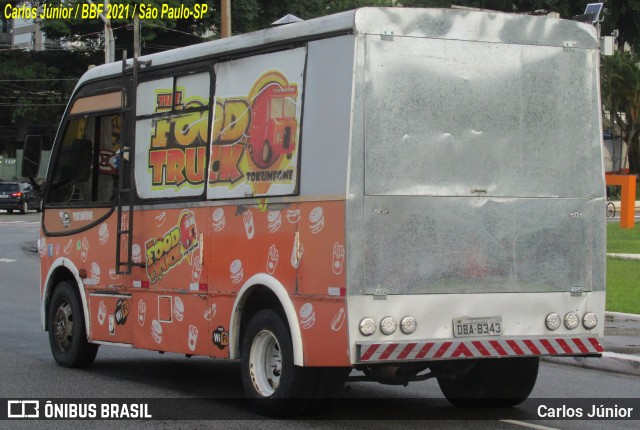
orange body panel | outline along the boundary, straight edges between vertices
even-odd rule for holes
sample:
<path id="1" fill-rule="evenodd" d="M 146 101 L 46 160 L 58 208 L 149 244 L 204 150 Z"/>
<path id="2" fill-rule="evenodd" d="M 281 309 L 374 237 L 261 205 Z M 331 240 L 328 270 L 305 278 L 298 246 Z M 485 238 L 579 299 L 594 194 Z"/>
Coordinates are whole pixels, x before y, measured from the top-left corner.
<path id="1" fill-rule="evenodd" d="M 86 231 L 69 236 L 40 238 L 43 284 L 47 281 L 48 268 L 62 256 L 82 273 L 89 314 L 91 340 L 133 345 L 137 348 L 224 358 L 229 358 L 229 333 L 232 314 L 238 293 L 252 276 L 259 274 L 270 276 L 285 288 L 295 309 L 302 336 L 305 366 L 349 366 L 345 297 L 344 201 L 294 203 L 277 205 L 247 205 L 135 211 L 132 260 L 145 267 L 133 267 L 131 275 L 125 277 L 115 273 L 116 215 Z M 47 211 L 47 228 L 63 219 L 61 215 Z M 83 217 L 93 210 L 82 209 Z M 74 218 L 74 210 L 68 210 L 70 219 Z"/>

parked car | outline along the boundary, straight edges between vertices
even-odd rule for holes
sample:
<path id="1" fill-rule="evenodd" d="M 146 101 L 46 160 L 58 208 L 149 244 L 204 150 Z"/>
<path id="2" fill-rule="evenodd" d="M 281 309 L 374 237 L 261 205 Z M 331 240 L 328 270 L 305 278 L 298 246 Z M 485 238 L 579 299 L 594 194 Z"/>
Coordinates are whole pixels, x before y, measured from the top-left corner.
<path id="1" fill-rule="evenodd" d="M 26 214 L 28 210 L 33 209 L 40 213 L 41 209 L 41 193 L 28 182 L 0 182 L 0 209 L 5 209 L 8 213 L 12 213 L 15 210 L 19 210 L 22 214 Z"/>

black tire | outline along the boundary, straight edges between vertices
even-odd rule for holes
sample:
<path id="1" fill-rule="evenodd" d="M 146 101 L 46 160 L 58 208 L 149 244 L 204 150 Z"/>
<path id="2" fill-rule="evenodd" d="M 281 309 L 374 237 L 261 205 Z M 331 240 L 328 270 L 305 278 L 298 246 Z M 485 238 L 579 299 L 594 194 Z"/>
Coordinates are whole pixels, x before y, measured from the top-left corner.
<path id="1" fill-rule="evenodd" d="M 539 357 L 481 359 L 471 363 L 459 362 L 461 366 L 469 366 L 467 370 L 458 373 L 454 372 L 443 372 L 437 378 L 440 387 L 447 400 L 456 407 L 510 407 L 520 404 L 529 396 L 536 382 L 539 365 Z M 455 362 L 451 368 L 455 369 Z"/>
<path id="2" fill-rule="evenodd" d="M 20 213 L 24 215 L 25 214 L 27 214 L 28 210 L 28 204 L 26 200 L 23 203 L 21 208 L 20 209 Z"/>
<path id="3" fill-rule="evenodd" d="M 241 351 L 241 370 L 242 382 L 245 394 L 256 411 L 261 414 L 273 417 L 291 416 L 303 413 L 309 401 L 310 390 L 316 384 L 309 380 L 310 373 L 308 369 L 295 366 L 293 362 L 293 348 L 289 329 L 283 317 L 271 309 L 261 310 L 251 317 L 242 336 Z"/>
<path id="4" fill-rule="evenodd" d="M 607 217 L 610 218 L 614 218 L 616 213 L 616 209 L 614 204 L 612 202 L 608 202 L 607 205 Z"/>
<path id="5" fill-rule="evenodd" d="M 57 285 L 49 302 L 48 323 L 48 330 L 51 350 L 55 360 L 61 367 L 76 368 L 88 367 L 95 359 L 99 345 L 88 343 L 85 325 L 85 319 L 79 296 L 76 292 L 74 287 L 69 281 L 63 281 Z"/>
<path id="6" fill-rule="evenodd" d="M 7 209 L 7 213 L 10 214 L 12 214 L 13 213 L 13 209 Z"/>

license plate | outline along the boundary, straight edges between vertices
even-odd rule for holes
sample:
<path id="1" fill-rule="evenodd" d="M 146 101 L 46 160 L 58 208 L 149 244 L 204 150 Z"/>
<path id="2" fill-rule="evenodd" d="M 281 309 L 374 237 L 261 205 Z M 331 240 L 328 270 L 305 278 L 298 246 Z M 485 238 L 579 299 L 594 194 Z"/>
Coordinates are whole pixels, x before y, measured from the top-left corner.
<path id="1" fill-rule="evenodd" d="M 494 336 L 498 336 L 502 335 L 502 318 L 495 316 L 493 317 L 467 318 L 457 318 L 453 320 L 453 333 L 454 337 L 471 337 Z"/>
<path id="2" fill-rule="evenodd" d="M 0 198 L 9 198 L 9 195 L 0 195 Z"/>

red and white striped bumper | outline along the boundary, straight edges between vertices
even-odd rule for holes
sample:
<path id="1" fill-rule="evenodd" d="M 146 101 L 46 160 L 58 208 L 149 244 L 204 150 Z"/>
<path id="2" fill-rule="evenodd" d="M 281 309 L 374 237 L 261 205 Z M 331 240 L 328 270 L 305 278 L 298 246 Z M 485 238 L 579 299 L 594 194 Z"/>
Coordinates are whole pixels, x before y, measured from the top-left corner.
<path id="1" fill-rule="evenodd" d="M 604 350 L 596 337 L 557 337 L 555 338 L 524 338 L 474 339 L 435 341 L 400 342 L 357 343 L 358 358 L 357 362 L 363 363 L 419 360 L 423 361 L 436 360 L 444 360 L 468 358 L 527 356 L 560 355 L 586 355 L 601 354 Z"/>

